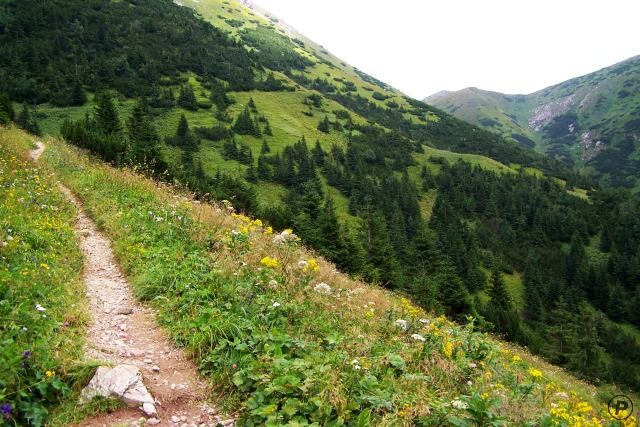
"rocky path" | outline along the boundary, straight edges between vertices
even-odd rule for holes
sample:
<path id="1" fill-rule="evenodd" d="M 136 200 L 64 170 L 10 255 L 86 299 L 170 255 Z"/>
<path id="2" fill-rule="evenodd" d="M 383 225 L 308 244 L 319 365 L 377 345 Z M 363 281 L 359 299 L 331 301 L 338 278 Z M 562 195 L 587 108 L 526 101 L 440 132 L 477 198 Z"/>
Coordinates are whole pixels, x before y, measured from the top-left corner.
<path id="1" fill-rule="evenodd" d="M 136 408 L 120 410 L 110 414 L 104 414 L 79 424 L 79 426 L 117 426 L 139 425 L 144 417 L 146 425 L 196 427 L 223 425 L 234 425 L 234 420 L 217 414 L 217 409 L 207 401 L 210 391 L 209 387 L 200 377 L 194 364 L 187 359 L 183 351 L 172 344 L 155 321 L 153 311 L 135 302 L 129 284 L 117 265 L 109 240 L 97 229 L 95 223 L 84 213 L 82 204 L 68 188 L 60 184 L 60 189 L 76 207 L 78 212 L 75 228 L 85 260 L 84 276 L 90 308 L 91 324 L 87 336 L 85 355 L 87 359 L 104 361 L 106 365 L 136 365 L 143 374 L 145 384 L 155 400 L 158 415 L 147 419 L 142 412 Z M 38 141 L 37 146 L 30 154 L 36 162 L 46 147 Z"/>

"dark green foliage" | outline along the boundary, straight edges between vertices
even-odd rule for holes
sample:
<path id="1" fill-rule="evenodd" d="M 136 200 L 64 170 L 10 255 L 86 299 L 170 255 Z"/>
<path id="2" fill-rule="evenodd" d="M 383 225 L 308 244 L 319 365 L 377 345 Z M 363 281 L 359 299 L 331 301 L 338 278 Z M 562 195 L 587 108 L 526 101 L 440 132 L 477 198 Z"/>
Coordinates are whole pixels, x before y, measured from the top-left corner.
<path id="1" fill-rule="evenodd" d="M 251 118 L 249 107 L 247 106 L 239 115 L 236 120 L 232 128 L 235 133 L 245 135 L 251 135 L 257 137 L 261 136 L 259 125 Z"/>
<path id="2" fill-rule="evenodd" d="M 232 134 L 229 129 L 224 126 L 216 125 L 212 127 L 200 127 L 194 128 L 194 132 L 200 137 L 212 141 L 219 141 L 230 138 Z"/>
<path id="3" fill-rule="evenodd" d="M 142 165 L 153 171 L 161 160 L 159 148 L 160 138 L 152 122 L 146 102 L 143 99 L 136 104 L 127 122 L 127 134 L 129 141 L 129 163 Z"/>
<path id="4" fill-rule="evenodd" d="M 248 145 L 242 144 L 238 145 L 234 138 L 232 138 L 225 141 L 222 146 L 221 153 L 224 158 L 228 160 L 235 160 L 248 165 L 253 165 L 253 156 L 250 148 Z"/>
<path id="5" fill-rule="evenodd" d="M 188 110 L 195 111 L 198 109 L 198 103 L 196 99 L 195 94 L 192 87 L 188 84 L 185 84 L 180 87 L 180 90 L 177 103 L 179 106 Z"/>
<path id="6" fill-rule="evenodd" d="M 263 140 L 261 147 L 261 149 L 260 153 L 262 154 L 266 154 L 270 152 L 271 152 L 271 150 L 266 140 Z"/>
<path id="7" fill-rule="evenodd" d="M 70 106 L 81 106 L 85 104 L 87 100 L 82 84 L 79 79 L 76 79 L 73 86 L 69 102 Z"/>
<path id="8" fill-rule="evenodd" d="M 174 107 L 176 104 L 175 96 L 171 88 L 162 88 L 154 87 L 152 91 L 152 95 L 149 104 L 151 107 L 167 109 Z"/>
<path id="9" fill-rule="evenodd" d="M 317 129 L 324 133 L 329 133 L 331 129 L 331 125 L 327 116 L 324 116 L 324 119 L 320 121 L 320 122 L 317 127 Z"/>
<path id="10" fill-rule="evenodd" d="M 96 0 L 81 0 L 41 2 L 33 0 L 8 2 L 5 6 L 4 30 L 0 34 L 0 90 L 8 93 L 12 99 L 33 104 L 48 102 L 60 105 L 83 105 L 82 86 L 114 89 L 128 97 L 153 96 L 153 88 L 165 75 L 175 79 L 179 72 L 190 71 L 213 83 L 216 78 L 227 81 L 235 90 L 245 90 L 254 87 L 254 62 L 251 55 L 238 43 L 219 30 L 195 16 L 188 8 L 181 7 L 168 0 L 128 2 L 104 2 Z"/>
<path id="11" fill-rule="evenodd" d="M 105 135 L 110 136 L 117 135 L 122 131 L 122 127 L 113 97 L 109 92 L 105 92 L 98 97 L 98 104 L 95 113 L 95 117 L 97 129 L 101 131 Z"/>
<path id="12" fill-rule="evenodd" d="M 38 123 L 35 117 L 31 112 L 27 104 L 23 104 L 23 108 L 16 118 L 16 124 L 26 131 L 35 135 L 40 135 L 41 133 Z"/>
<path id="13" fill-rule="evenodd" d="M 15 119 L 15 114 L 11 100 L 4 94 L 0 91 L 0 125 L 6 125 L 10 122 Z"/>
<path id="14" fill-rule="evenodd" d="M 226 90 L 224 86 L 218 82 L 214 82 L 211 86 L 211 94 L 210 98 L 213 103 L 217 107 L 219 111 L 224 111 L 229 106 L 233 104 L 234 102 L 227 94 Z"/>

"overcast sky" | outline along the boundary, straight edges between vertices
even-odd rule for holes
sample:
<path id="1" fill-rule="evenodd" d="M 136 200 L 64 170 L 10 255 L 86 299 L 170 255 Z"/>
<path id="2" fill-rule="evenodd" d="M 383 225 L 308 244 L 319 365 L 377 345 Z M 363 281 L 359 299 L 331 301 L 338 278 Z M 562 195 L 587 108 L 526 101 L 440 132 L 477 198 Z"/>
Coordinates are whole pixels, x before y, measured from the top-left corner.
<path id="1" fill-rule="evenodd" d="M 419 99 L 441 90 L 456 90 L 471 86 L 507 93 L 529 93 L 564 80 L 594 71 L 640 53 L 640 0 L 632 0 L 455 0 L 253 0 L 258 4 L 281 18 L 302 33 L 352 65 Z"/>

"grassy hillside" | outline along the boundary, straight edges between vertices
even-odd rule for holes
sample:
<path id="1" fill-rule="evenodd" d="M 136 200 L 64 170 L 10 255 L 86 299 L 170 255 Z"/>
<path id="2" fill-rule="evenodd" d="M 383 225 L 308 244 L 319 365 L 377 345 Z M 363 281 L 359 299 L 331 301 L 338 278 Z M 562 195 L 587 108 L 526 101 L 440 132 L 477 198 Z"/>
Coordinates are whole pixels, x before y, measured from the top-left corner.
<path id="1" fill-rule="evenodd" d="M 574 188 L 579 178 L 561 164 L 400 93 L 343 62 L 285 26 L 234 1 L 204 0 L 179 4 L 167 0 L 110 2 L 73 0 L 55 3 L 55 19 L 50 20 L 40 1 L 10 2 L 2 23 L 8 30 L 0 35 L 0 66 L 17 71 L 0 85 L 16 103 L 16 122 L 37 132 L 33 118 L 46 134 L 62 133 L 66 140 L 117 166 L 132 166 L 166 182 L 190 188 L 201 201 L 227 200 L 239 211 L 252 213 L 276 228 L 293 228 L 303 241 L 345 271 L 369 282 L 404 291 L 421 306 L 460 319 L 474 315 L 483 331 L 497 331 L 597 381 L 618 381 L 634 387 L 640 383 L 640 346 L 631 345 L 628 358 L 617 351 L 608 328 L 594 328 L 588 337 L 601 343 L 576 363 L 577 345 L 588 346 L 578 328 L 592 307 L 618 321 L 640 326 L 636 277 L 640 238 L 623 241 L 624 229 L 636 229 L 638 206 L 623 195 L 604 194 L 597 189 Z M 522 311 L 501 289 L 501 277 L 515 278 L 503 287 L 522 291 L 516 301 L 539 303 Z M 564 335 L 554 339 L 556 311 L 560 311 L 573 327 Z M 593 261 L 584 255 L 584 247 L 601 237 L 602 260 Z M 623 375 L 618 367 L 630 359 L 634 361 Z M 77 56 L 60 54 L 68 51 L 79 52 Z M 0 113 L 7 103 L 0 98 Z"/>
<path id="2" fill-rule="evenodd" d="M 274 232 L 257 220 L 234 214 L 229 204 L 210 205 L 194 201 L 188 194 L 156 183 L 127 170 L 114 169 L 53 138 L 44 139 L 48 147 L 41 161 L 81 198 L 87 211 L 113 241 L 117 257 L 134 284 L 136 295 L 157 309 L 159 317 L 173 338 L 199 362 L 201 372 L 214 380 L 229 407 L 238 408 L 244 425 L 319 423 L 325 425 L 480 425 L 506 423 L 510 425 L 624 425 L 609 421 L 605 403 L 612 391 L 594 389 L 516 347 L 501 344 L 493 338 L 422 311 L 397 294 L 353 280 L 335 271 L 335 267 L 300 245 L 291 234 Z M 0 130 L 3 137 L 26 139 L 23 135 Z M 23 145 L 11 153 L 22 154 L 27 147 Z"/>
<path id="3" fill-rule="evenodd" d="M 634 57 L 610 67 L 544 89 L 528 95 L 508 95 L 471 88 L 459 91 L 436 95 L 426 101 L 462 119 L 516 140 L 524 145 L 535 146 L 540 151 L 576 164 L 597 177 L 606 184 L 630 187 L 637 191 L 640 187 L 637 178 L 639 169 L 637 144 L 640 133 L 640 99 L 638 95 L 640 80 L 640 57 Z"/>
<path id="4" fill-rule="evenodd" d="M 36 167 L 28 157 L 28 151 L 32 146 L 32 140 L 25 132 L 0 128 L 0 230 L 0 378 L 0 425 L 43 425 L 51 410 L 70 394 L 73 378 L 78 375 L 77 362 L 81 357 L 86 314 L 85 297 L 81 280 L 82 258 L 72 227 L 75 217 L 75 208 L 66 201 L 56 186 L 57 177 L 47 168 Z"/>

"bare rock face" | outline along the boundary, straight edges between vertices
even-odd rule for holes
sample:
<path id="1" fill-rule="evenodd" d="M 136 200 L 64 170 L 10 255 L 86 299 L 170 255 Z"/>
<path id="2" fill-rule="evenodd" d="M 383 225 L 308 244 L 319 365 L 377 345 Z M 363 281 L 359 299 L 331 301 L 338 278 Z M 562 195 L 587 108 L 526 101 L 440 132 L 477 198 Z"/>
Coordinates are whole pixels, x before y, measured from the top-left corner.
<path id="1" fill-rule="evenodd" d="M 142 374 L 137 366 L 130 365 L 119 365 L 113 368 L 100 366 L 90 382 L 81 393 L 80 402 L 83 403 L 88 401 L 97 396 L 120 399 L 129 406 L 134 407 L 142 407 L 143 412 L 149 416 L 156 416 L 157 412 L 153 398 L 142 381 Z"/>
<path id="2" fill-rule="evenodd" d="M 589 130 L 581 134 L 580 144 L 583 150 L 582 159 L 587 161 L 592 159 L 600 152 L 606 148 L 606 143 L 598 138 L 597 133 L 593 130 Z"/>
<path id="3" fill-rule="evenodd" d="M 543 105 L 538 106 L 532 113 L 531 117 L 529 119 L 529 126 L 537 131 L 541 130 L 548 123 L 555 118 L 567 112 L 575 103 L 575 94 L 571 94 L 571 95 Z"/>

